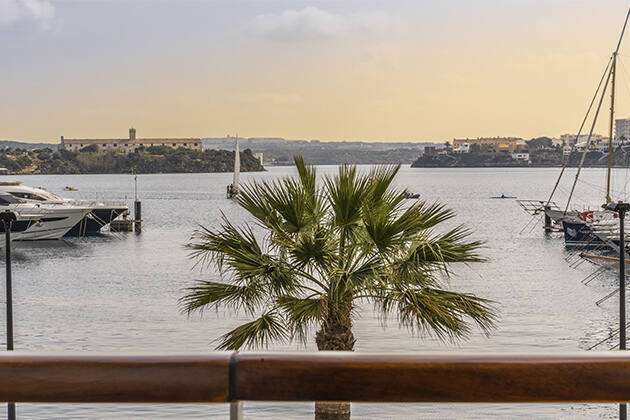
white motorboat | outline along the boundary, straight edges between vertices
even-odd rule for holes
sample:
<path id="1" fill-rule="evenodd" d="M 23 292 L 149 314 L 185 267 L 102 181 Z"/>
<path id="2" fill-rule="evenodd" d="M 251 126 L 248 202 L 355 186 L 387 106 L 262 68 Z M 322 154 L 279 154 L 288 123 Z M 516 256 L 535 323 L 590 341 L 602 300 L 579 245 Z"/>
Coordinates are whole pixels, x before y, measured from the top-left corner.
<path id="1" fill-rule="evenodd" d="M 88 207 L 77 206 L 72 204 L 58 204 L 30 203 L 16 197 L 8 193 L 0 193 L 0 209 L 8 210 L 30 220 L 37 220 L 37 222 L 33 223 L 25 230 L 16 236 L 14 240 L 31 240 L 58 239 L 62 237 L 88 214 L 92 209 Z"/>
<path id="2" fill-rule="evenodd" d="M 96 201 L 86 201 L 66 199 L 42 189 L 26 186 L 17 181 L 11 181 L 9 182 L 0 182 L 0 192 L 5 192 L 30 203 L 34 203 L 50 205 L 68 204 L 83 207 L 89 207 L 90 211 L 87 215 L 76 223 L 66 234 L 66 236 L 75 236 L 96 234 L 105 226 L 122 214 L 128 211 L 128 207 L 123 203 L 108 203 Z"/>
<path id="3" fill-rule="evenodd" d="M 26 215 L 5 209 L 5 212 L 10 213 L 9 218 L 11 224 L 10 228 L 11 236 L 11 241 L 17 240 L 21 240 L 25 231 L 41 221 L 37 215 Z M 6 236 L 5 224 L 0 221 L 0 248 L 4 247 Z"/>

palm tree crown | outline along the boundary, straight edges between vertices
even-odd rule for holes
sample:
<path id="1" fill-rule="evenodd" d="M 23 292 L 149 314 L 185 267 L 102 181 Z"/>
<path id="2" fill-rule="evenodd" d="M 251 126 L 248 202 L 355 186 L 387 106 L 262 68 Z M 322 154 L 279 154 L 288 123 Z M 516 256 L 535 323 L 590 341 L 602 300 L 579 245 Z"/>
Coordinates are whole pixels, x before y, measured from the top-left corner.
<path id="1" fill-rule="evenodd" d="M 247 311 L 255 319 L 230 331 L 220 338 L 218 349 L 235 349 L 264 346 L 273 341 L 307 340 L 310 328 L 317 327 L 316 340 L 319 350 L 353 350 L 355 341 L 352 331 L 353 315 L 361 301 L 370 301 L 386 317 L 395 315 L 400 324 L 422 333 L 431 334 L 443 340 L 455 340 L 467 337 L 474 323 L 486 334 L 494 327 L 495 314 L 490 301 L 468 294 L 444 290 L 440 287 L 449 276 L 451 263 L 483 261 L 477 253 L 481 242 L 465 240 L 469 233 L 462 225 L 441 233 L 433 228 L 454 216 L 454 212 L 437 203 L 433 204 L 417 201 L 410 205 L 405 199 L 407 192 L 393 187 L 392 183 L 400 166 L 381 166 L 365 174 L 358 173 L 355 166 L 342 165 L 336 175 L 324 177 L 321 185 L 317 183 L 315 168 L 306 164 L 301 157 L 295 157 L 299 177 L 289 177 L 271 182 L 261 181 L 242 186 L 237 203 L 252 215 L 266 234 L 261 241 L 251 227 L 237 228 L 225 216 L 219 230 L 202 228 L 194 233 L 190 246 L 193 257 L 203 263 L 217 264 L 224 281 L 198 281 L 180 301 L 183 311 L 190 312 L 221 306 Z"/>

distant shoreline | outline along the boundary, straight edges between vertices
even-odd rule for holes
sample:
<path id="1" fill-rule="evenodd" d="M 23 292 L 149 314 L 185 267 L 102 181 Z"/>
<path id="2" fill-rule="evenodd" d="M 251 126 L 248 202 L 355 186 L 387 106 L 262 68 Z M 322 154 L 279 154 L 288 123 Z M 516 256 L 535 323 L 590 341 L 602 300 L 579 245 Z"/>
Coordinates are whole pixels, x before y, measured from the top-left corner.
<path id="1" fill-rule="evenodd" d="M 11 176 L 28 175 L 103 174 L 125 174 L 136 173 L 140 174 L 197 173 L 229 173 L 234 171 L 234 152 L 213 150 L 207 151 L 197 151 L 180 148 L 174 149 L 162 146 L 152 147 L 132 153 L 125 153 L 106 151 L 87 150 L 90 146 L 81 151 L 69 151 L 65 150 L 53 151 L 49 149 L 28 151 L 20 149 L 8 149 L 0 150 L 0 163 L 1 173 Z M 262 171 L 266 170 L 248 149 L 240 153 L 242 172 Z"/>
<path id="2" fill-rule="evenodd" d="M 562 165 L 449 165 L 413 165 L 413 164 L 409 166 L 412 168 L 562 168 Z M 607 168 L 607 165 L 588 165 L 584 164 L 583 168 Z M 613 165 L 612 168 L 617 169 L 624 169 L 629 167 L 627 166 L 617 165 Z M 577 168 L 577 165 L 567 165 L 567 168 Z"/>

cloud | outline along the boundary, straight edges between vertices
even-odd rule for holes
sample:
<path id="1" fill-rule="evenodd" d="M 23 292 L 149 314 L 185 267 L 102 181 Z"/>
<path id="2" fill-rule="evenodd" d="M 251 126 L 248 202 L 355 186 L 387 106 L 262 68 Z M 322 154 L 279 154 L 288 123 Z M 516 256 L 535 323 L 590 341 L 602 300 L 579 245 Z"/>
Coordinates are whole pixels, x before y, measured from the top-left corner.
<path id="1" fill-rule="evenodd" d="M 49 0 L 0 0 L 0 28 L 13 25 L 20 22 L 32 22 L 44 29 L 50 29 L 55 20 L 55 8 Z"/>
<path id="2" fill-rule="evenodd" d="M 328 39 L 360 32 L 365 34 L 392 30 L 395 26 L 391 17 L 380 12 L 360 13 L 349 15 L 335 14 L 312 6 L 297 10 L 286 10 L 279 13 L 272 13 L 262 14 L 255 17 L 252 25 L 249 29 L 250 33 L 256 36 L 274 41 L 287 42 L 295 42 L 318 39 Z"/>

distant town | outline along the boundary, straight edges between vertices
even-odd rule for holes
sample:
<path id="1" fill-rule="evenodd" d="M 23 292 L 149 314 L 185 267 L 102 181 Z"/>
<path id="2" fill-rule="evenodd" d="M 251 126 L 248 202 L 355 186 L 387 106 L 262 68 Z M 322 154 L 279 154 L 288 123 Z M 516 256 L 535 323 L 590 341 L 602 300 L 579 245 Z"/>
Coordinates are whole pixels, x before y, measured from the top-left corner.
<path id="1" fill-rule="evenodd" d="M 294 154 L 299 153 L 309 162 L 319 165 L 346 163 L 369 164 L 400 163 L 420 167 L 463 166 L 558 166 L 573 152 L 582 152 L 588 147 L 587 165 L 600 165 L 599 160 L 608 153 L 609 145 L 608 137 L 595 133 L 590 137 L 583 133 L 578 136 L 574 134 L 564 134 L 557 137 L 541 137 L 530 139 L 515 137 L 500 137 L 457 138 L 441 142 L 435 141 L 384 142 L 350 141 L 294 140 L 262 137 L 238 138 L 241 150 L 248 150 L 263 166 L 290 165 Z M 182 148 L 195 151 L 220 150 L 233 151 L 235 147 L 235 137 L 230 135 L 220 138 L 187 137 L 183 138 L 150 138 L 136 137 L 136 128 L 130 128 L 126 137 L 114 138 L 91 138 L 71 139 L 61 136 L 57 144 L 44 142 L 38 143 L 5 140 L 0 142 L 0 149 L 40 150 L 45 149 L 76 152 L 87 151 L 109 151 L 119 153 L 137 153 L 153 147 Z M 615 135 L 612 146 L 615 151 L 630 142 L 630 118 L 615 120 Z"/>

